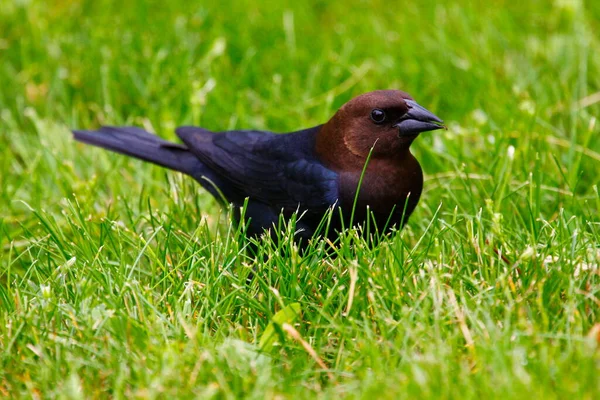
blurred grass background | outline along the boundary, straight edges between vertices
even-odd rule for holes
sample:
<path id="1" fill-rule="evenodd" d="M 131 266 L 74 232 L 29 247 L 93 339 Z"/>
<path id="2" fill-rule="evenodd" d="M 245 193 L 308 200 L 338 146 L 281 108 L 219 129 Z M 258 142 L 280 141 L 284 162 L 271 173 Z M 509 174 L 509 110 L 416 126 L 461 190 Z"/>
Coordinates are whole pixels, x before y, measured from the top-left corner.
<path id="1" fill-rule="evenodd" d="M 600 108 L 600 2 L 584 1 L 401 2 L 365 1 L 248 2 L 70 1 L 17 0 L 0 2 L 0 360 L 0 395 L 19 397 L 239 397 L 318 396 L 527 397 L 595 397 L 599 394 L 597 328 L 600 300 L 599 272 L 600 140 L 597 118 Z M 174 141 L 173 127 L 190 123 L 211 129 L 256 128 L 284 132 L 323 123 L 345 102 L 359 93 L 386 88 L 401 88 L 449 123 L 449 131 L 422 135 L 413 147 L 426 173 L 425 195 L 405 231 L 371 251 L 350 231 L 333 259 L 317 248 L 309 257 L 300 257 L 291 245 L 278 250 L 264 243 L 265 261 L 245 257 L 238 235 L 216 203 L 191 180 L 150 165 L 73 143 L 69 129 L 124 124 L 139 125 Z M 259 342 L 275 314 L 299 303 L 302 315 L 292 325 L 327 367 L 325 371 L 290 332 L 279 329 L 277 344 L 264 348 Z M 244 280 L 252 267 L 259 273 L 249 286 Z"/>

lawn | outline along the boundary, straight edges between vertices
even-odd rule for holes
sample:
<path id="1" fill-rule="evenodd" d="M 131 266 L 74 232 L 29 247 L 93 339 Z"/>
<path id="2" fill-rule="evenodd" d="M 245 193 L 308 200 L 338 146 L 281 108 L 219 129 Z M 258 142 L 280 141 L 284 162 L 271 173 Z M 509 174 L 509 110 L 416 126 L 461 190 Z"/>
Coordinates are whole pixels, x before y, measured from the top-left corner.
<path id="1" fill-rule="evenodd" d="M 233 2 L 74 0 L 8 0 L 0 2 L 0 396 L 32 398 L 472 398 L 600 398 L 600 77 L 600 2 L 591 0 L 414 2 L 348 1 Z M 449 130 L 422 134 L 412 147 L 425 172 L 425 192 L 407 227 L 371 249 L 354 228 L 343 233 L 337 243 L 315 241 L 308 252 L 300 254 L 290 239 L 294 224 L 283 224 L 280 242 L 258 241 L 258 258 L 249 256 L 242 231 L 232 223 L 229 214 L 190 178 L 132 159 L 73 142 L 70 129 L 124 124 L 141 126 L 173 141 L 176 125 L 195 124 L 215 130 L 254 128 L 285 132 L 323 123 L 346 101 L 362 92 L 399 87 L 448 123 Z"/>

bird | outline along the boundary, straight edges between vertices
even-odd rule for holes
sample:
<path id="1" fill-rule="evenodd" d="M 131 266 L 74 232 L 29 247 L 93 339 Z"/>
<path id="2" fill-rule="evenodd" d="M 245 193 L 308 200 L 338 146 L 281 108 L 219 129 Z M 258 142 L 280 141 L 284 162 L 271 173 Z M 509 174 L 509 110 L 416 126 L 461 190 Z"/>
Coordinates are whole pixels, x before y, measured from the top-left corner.
<path id="1" fill-rule="evenodd" d="M 420 200 L 424 180 L 421 166 L 410 150 L 411 143 L 423 132 L 445 128 L 442 120 L 415 101 L 408 93 L 398 90 L 376 90 L 355 97 L 346 103 L 324 124 L 284 134 L 257 130 L 236 130 L 215 132 L 201 127 L 183 126 L 175 130 L 182 144 L 167 141 L 138 127 L 103 126 L 96 130 L 73 130 L 75 140 L 146 161 L 189 175 L 219 201 L 238 210 L 245 205 L 245 213 L 237 212 L 235 219 L 246 224 L 246 234 L 256 236 L 275 231 L 281 216 L 288 219 L 296 214 L 295 237 L 306 244 L 312 237 L 325 236 L 333 241 L 345 227 L 370 225 L 375 229 L 384 233 L 405 225 Z M 326 215 L 331 215 L 329 228 L 323 233 L 322 223 Z"/>

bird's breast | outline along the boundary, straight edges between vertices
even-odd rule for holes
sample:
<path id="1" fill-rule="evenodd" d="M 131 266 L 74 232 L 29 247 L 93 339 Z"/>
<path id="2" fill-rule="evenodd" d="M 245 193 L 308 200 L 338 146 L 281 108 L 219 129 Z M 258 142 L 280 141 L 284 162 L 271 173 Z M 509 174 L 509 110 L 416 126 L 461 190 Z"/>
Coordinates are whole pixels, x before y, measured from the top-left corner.
<path id="1" fill-rule="evenodd" d="M 355 215 L 366 214 L 366 209 L 371 210 L 377 219 L 387 220 L 393 211 L 392 220 L 396 219 L 406 221 L 418 203 L 423 188 L 423 172 L 418 162 L 410 153 L 400 161 L 394 160 L 372 160 L 368 166 L 361 181 L 362 170 L 358 170 L 342 173 L 340 177 L 340 202 L 345 214 L 352 209 L 356 198 L 356 206 Z M 355 197 L 358 189 L 358 197 Z"/>

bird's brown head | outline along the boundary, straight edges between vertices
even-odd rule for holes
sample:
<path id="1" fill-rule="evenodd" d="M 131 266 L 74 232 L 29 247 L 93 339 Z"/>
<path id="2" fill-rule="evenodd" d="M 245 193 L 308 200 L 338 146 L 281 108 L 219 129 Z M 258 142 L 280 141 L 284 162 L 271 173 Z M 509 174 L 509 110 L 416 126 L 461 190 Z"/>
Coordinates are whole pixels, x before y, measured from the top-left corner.
<path id="1" fill-rule="evenodd" d="M 387 158 L 402 157 L 408 150 L 414 139 L 422 132 L 444 128 L 443 123 L 439 118 L 416 103 L 412 97 L 406 93 L 398 90 L 378 90 L 361 95 L 344 104 L 330 120 L 321 128 L 317 137 L 317 153 L 331 164 L 339 166 L 348 164 L 350 158 L 363 163 L 371 151 L 372 158 Z"/>

